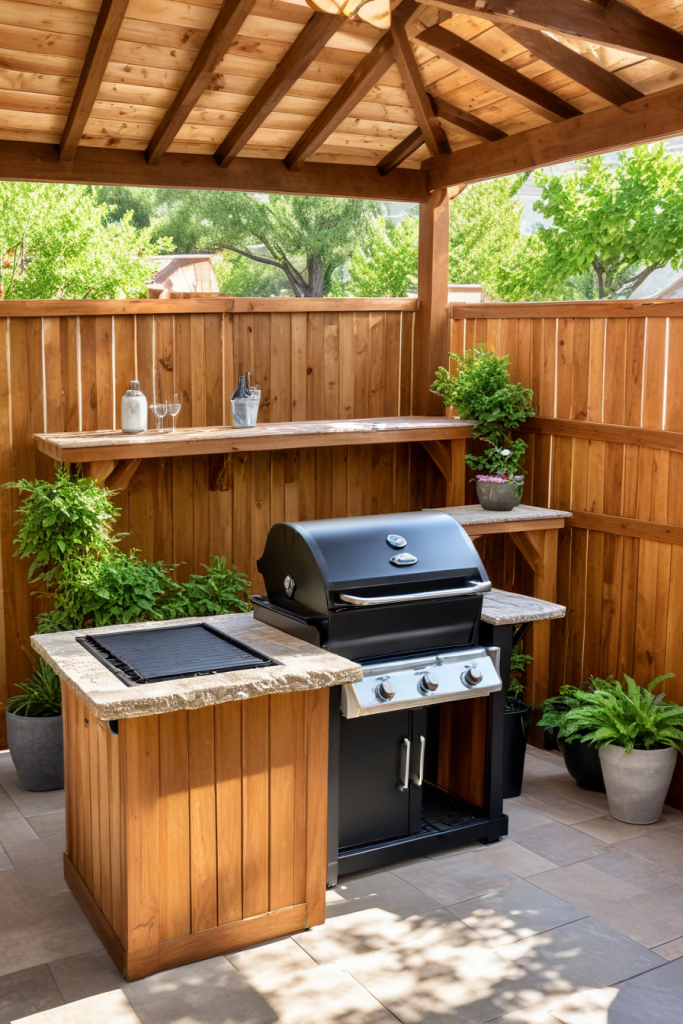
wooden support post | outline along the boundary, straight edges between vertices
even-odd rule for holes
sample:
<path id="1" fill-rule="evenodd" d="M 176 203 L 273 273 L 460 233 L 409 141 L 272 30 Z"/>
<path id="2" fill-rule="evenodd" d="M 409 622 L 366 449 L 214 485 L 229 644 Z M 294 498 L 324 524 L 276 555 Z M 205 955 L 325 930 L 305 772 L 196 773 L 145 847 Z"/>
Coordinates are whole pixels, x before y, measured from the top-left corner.
<path id="1" fill-rule="evenodd" d="M 510 533 L 511 538 L 533 570 L 534 574 L 533 597 L 555 603 L 557 594 L 557 562 L 559 529 L 548 529 L 526 533 Z M 534 709 L 538 709 L 542 701 L 549 696 L 550 649 L 551 639 L 551 620 L 534 622 L 529 647 L 534 659 L 529 671 L 531 693 L 527 695 Z"/>
<path id="2" fill-rule="evenodd" d="M 445 412 L 442 400 L 429 392 L 438 365 L 447 365 L 449 345 L 448 294 L 449 197 L 447 189 L 440 189 L 430 194 L 429 199 L 420 205 L 418 253 L 418 307 L 416 322 L 412 400 L 412 414 L 417 415 L 437 415 Z"/>

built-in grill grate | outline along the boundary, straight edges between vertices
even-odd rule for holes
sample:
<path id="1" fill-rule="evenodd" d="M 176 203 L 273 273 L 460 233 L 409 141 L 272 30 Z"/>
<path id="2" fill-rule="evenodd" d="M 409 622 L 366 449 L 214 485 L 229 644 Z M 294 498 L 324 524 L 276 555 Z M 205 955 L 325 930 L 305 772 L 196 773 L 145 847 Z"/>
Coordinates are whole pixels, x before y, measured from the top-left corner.
<path id="1" fill-rule="evenodd" d="M 199 623 L 78 637 L 77 641 L 128 686 L 268 666 L 278 664 L 274 660 L 262 655 L 245 644 L 205 623 Z"/>

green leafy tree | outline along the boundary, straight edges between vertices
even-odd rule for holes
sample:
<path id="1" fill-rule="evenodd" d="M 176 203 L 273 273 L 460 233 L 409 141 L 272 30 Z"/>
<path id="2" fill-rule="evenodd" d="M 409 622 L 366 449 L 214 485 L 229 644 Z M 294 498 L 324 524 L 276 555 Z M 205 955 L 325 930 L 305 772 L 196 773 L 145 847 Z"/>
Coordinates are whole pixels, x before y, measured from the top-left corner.
<path id="1" fill-rule="evenodd" d="M 288 280 L 281 269 L 256 262 L 249 258 L 224 250 L 213 258 L 212 263 L 221 294 L 227 295 L 253 297 L 275 297 L 292 295 Z"/>
<path id="2" fill-rule="evenodd" d="M 417 288 L 418 221 L 416 217 L 407 216 L 397 225 L 383 216 L 375 217 L 365 244 L 354 252 L 349 263 L 345 280 L 338 279 L 335 283 L 335 294 L 361 297 L 390 296 L 400 297 Z"/>
<path id="3" fill-rule="evenodd" d="M 578 170 L 556 176 L 543 170 L 536 173 L 535 181 L 543 190 L 534 208 L 553 224 L 540 227 L 535 238 L 535 257 L 518 276 L 518 288 L 536 293 L 539 288 L 573 290 L 574 294 L 560 297 L 627 298 L 653 271 L 670 263 L 677 271 L 683 264 L 683 157 L 666 151 L 664 142 L 620 153 L 615 167 L 610 169 L 601 155 L 578 161 Z"/>
<path id="4" fill-rule="evenodd" d="M 132 213 L 126 213 L 118 219 L 112 219 L 110 207 L 99 201 L 95 190 L 86 186 L 0 182 L 0 298 L 12 299 L 57 298 L 109 298 L 145 296 L 151 267 L 143 257 L 157 251 L 158 246 L 152 243 L 150 229 L 135 227 Z"/>

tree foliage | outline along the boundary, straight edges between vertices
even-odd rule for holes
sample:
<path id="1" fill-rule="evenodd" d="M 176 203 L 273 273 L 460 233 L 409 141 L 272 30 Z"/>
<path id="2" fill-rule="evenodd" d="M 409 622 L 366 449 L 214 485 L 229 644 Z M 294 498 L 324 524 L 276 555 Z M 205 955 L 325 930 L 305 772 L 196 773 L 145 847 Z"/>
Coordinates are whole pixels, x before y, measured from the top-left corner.
<path id="1" fill-rule="evenodd" d="M 575 298 L 626 298 L 654 271 L 670 263 L 676 271 L 683 266 L 683 157 L 667 152 L 664 142 L 619 153 L 616 166 L 611 169 L 601 155 L 578 161 L 578 170 L 557 176 L 545 171 L 536 172 L 535 181 L 542 189 L 541 197 L 534 206 L 552 225 L 539 227 L 536 238 L 537 258 L 526 266 L 519 283 L 522 290 L 558 289 L 575 293 L 560 296 Z"/>
<path id="2" fill-rule="evenodd" d="M 99 200 L 95 189 L 85 186 L 0 182 L 0 296 L 9 299 L 58 298 L 109 298 L 145 296 L 150 272 L 149 263 L 141 257 L 157 251 L 158 246 L 152 244 L 150 228 L 139 229 L 133 222 L 133 213 L 127 213 L 116 219 L 111 217 L 111 209 Z"/>
<path id="3" fill-rule="evenodd" d="M 371 226 L 364 244 L 358 247 L 351 257 L 345 279 L 336 279 L 334 287 L 335 294 L 362 297 L 390 296 L 400 297 L 417 289 L 418 222 L 415 216 L 406 216 L 396 225 L 389 219 L 383 216 L 377 216 Z"/>

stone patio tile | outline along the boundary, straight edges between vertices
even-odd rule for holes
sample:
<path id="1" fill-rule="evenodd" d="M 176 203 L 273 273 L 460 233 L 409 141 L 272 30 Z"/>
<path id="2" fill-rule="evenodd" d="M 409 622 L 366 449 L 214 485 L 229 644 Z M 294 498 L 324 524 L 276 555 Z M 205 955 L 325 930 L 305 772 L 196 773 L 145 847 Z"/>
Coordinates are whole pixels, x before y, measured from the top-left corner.
<path id="1" fill-rule="evenodd" d="M 36 898 L 69 891 L 64 876 L 63 855 L 59 855 L 14 869 L 17 878 L 26 892 L 29 898 Z"/>
<path id="2" fill-rule="evenodd" d="M 25 816 L 63 809 L 65 800 L 63 789 L 40 792 L 27 791 L 20 786 L 17 780 L 16 772 L 10 758 L 9 752 L 2 752 L 0 756 L 0 785 L 15 805 Z"/>
<path id="3" fill-rule="evenodd" d="M 19 841 L 35 838 L 35 833 L 19 810 L 2 788 L 0 788 L 0 843 L 9 840 Z"/>
<path id="4" fill-rule="evenodd" d="M 478 856 L 509 871 L 521 877 L 527 877 L 540 872 L 550 870 L 558 865 L 521 846 L 510 839 L 504 838 L 500 842 L 483 847 L 477 852 Z"/>
<path id="5" fill-rule="evenodd" d="M 342 877 L 335 888 L 328 892 L 336 894 L 334 900 L 328 904 L 327 919 L 361 911 L 366 908 L 374 908 L 381 909 L 402 917 L 420 914 L 439 907 L 441 903 L 403 877 L 403 873 L 413 871 L 423 871 L 429 874 L 439 871 L 438 865 L 424 857 L 377 873 Z"/>
<path id="6" fill-rule="evenodd" d="M 66 849 L 66 841 L 65 832 L 40 838 L 32 830 L 33 838 L 29 840 L 9 841 L 4 841 L 3 846 L 14 866 L 18 868 L 36 864 L 46 860 L 60 858 Z"/>
<path id="7" fill-rule="evenodd" d="M 64 833 L 66 829 L 65 811 L 61 809 L 29 816 L 27 819 L 29 823 L 39 837 L 50 836 L 59 833 Z"/>
<path id="8" fill-rule="evenodd" d="M 250 983 L 256 992 L 266 1001 L 278 1024 L 356 1024 L 396 1024 L 394 1016 L 361 984 L 350 974 L 334 964 L 290 972 L 284 984 L 282 975 L 263 972 L 251 978 Z"/>
<path id="9" fill-rule="evenodd" d="M 593 917 L 646 947 L 651 949 L 680 937 L 683 924 L 683 885 L 676 885 L 668 888 L 644 893 L 629 901 L 596 897 L 591 904 L 590 912 Z"/>
<path id="10" fill-rule="evenodd" d="M 467 843 L 430 854 L 420 859 L 435 860 L 441 860 L 452 856 L 456 856 L 468 853 L 475 853 L 485 848 L 483 844 L 478 841 L 470 843 Z"/>
<path id="11" fill-rule="evenodd" d="M 518 965 L 504 959 L 487 947 L 472 930 L 453 918 L 450 924 L 443 922 L 444 911 L 433 916 L 400 944 L 386 947 L 376 952 L 340 960 L 336 966 L 350 973 L 404 1024 L 483 1024 L 513 1011 L 538 1007 L 547 998 L 572 991 L 557 974 L 550 979 L 539 974 L 533 977 Z"/>
<path id="12" fill-rule="evenodd" d="M 12 863 L 2 846 L 0 846 L 0 871 L 9 870 L 13 867 Z"/>
<path id="13" fill-rule="evenodd" d="M 499 948 L 496 955 L 515 963 L 532 977 L 561 978 L 567 986 L 588 988 L 611 985 L 660 965 L 664 960 L 620 933 L 589 917 L 585 918 Z"/>
<path id="14" fill-rule="evenodd" d="M 525 765 L 524 776 L 527 781 L 535 782 L 543 778 L 549 778 L 566 774 L 566 769 L 563 758 L 555 754 L 549 753 L 547 757 L 540 757 L 530 753 L 531 748 L 527 747 L 527 751 L 525 759 Z"/>
<path id="15" fill-rule="evenodd" d="M 658 946 L 653 947 L 652 951 L 670 961 L 683 957 L 683 936 Z"/>
<path id="16" fill-rule="evenodd" d="M 124 990 L 128 986 L 105 949 L 99 949 L 52 961 L 47 965 L 64 999 L 68 1003 L 120 988 Z"/>
<path id="17" fill-rule="evenodd" d="M 671 831 L 671 824 L 663 817 L 659 822 L 648 825 L 640 825 L 623 822 L 614 818 L 608 814 L 575 824 L 577 829 L 595 837 L 608 844 L 612 844 L 622 842 L 664 830 Z"/>
<path id="18" fill-rule="evenodd" d="M 8 1024 L 15 1019 L 63 1004 L 63 998 L 46 964 L 11 973 L 0 977 L 0 1024 Z"/>
<path id="19" fill-rule="evenodd" d="M 667 835 L 677 839 L 683 842 L 683 825 L 675 825 L 667 829 Z"/>
<path id="20" fill-rule="evenodd" d="M 546 824 L 552 823 L 552 819 L 545 815 L 539 813 L 526 807 L 519 803 L 520 798 L 515 798 L 517 799 L 504 801 L 504 813 L 508 815 L 509 821 L 509 834 L 512 835 L 518 832 Z"/>
<path id="21" fill-rule="evenodd" d="M 552 1008 L 552 1016 L 562 1024 L 651 1024 L 680 1024 L 683 1001 L 683 961 L 675 961 L 646 972 L 615 987 L 577 994 L 564 1000 Z"/>
<path id="22" fill-rule="evenodd" d="M 486 945 L 495 948 L 577 920 L 585 916 L 582 911 L 527 882 L 522 882 L 502 890 L 459 903 L 447 909 L 466 925 L 474 930 L 486 941 Z"/>
<path id="23" fill-rule="evenodd" d="M 18 877 L 18 873 L 15 869 L 11 869 L 0 872 L 0 907 L 22 900 L 28 899 L 29 895 L 22 885 Z"/>
<path id="24" fill-rule="evenodd" d="M 663 869 L 671 874 L 678 875 L 683 871 L 683 848 L 680 840 L 669 834 L 668 829 L 624 841 L 619 843 L 618 848 L 623 851 L 636 856 Z"/>
<path id="25" fill-rule="evenodd" d="M 521 806 L 545 815 L 553 820 L 570 825 L 600 816 L 604 813 L 604 809 L 593 807 L 577 801 L 555 791 L 545 789 L 535 783 L 529 783 L 524 786 L 522 796 L 518 799 Z"/>
<path id="26" fill-rule="evenodd" d="M 548 791 L 557 793 L 570 799 L 602 811 L 608 813 L 608 806 L 606 793 L 591 791 L 578 787 L 574 779 L 565 770 L 564 774 L 540 777 L 532 783 L 524 783 L 522 793 L 525 794 L 528 784 L 534 787 L 538 786 Z"/>
<path id="27" fill-rule="evenodd" d="M 558 1021 L 562 1024 L 607 1024 L 613 1017 L 611 1011 L 619 994 L 619 989 L 615 987 L 608 987 L 599 989 L 583 990 L 566 998 L 552 1008 L 550 1016 L 552 1022 Z"/>
<path id="28" fill-rule="evenodd" d="M 15 1020 L 12 1024 L 140 1024 L 140 1019 L 121 990 L 116 990 Z"/>
<path id="29" fill-rule="evenodd" d="M 0 975 L 10 974 L 15 971 L 85 951 L 103 948 L 101 943 L 71 893 L 62 893 L 52 896 L 9 903 L 3 907 L 0 931 Z"/>
<path id="30" fill-rule="evenodd" d="M 292 937 L 287 937 L 266 942 L 226 956 L 229 961 L 249 982 L 262 973 L 287 974 L 292 972 L 316 968 L 318 964 Z"/>
<path id="31" fill-rule="evenodd" d="M 587 865 L 637 887 L 644 891 L 650 891 L 667 887 L 673 884 L 679 884 L 683 879 L 683 858 L 681 864 L 681 873 L 676 875 L 659 868 L 653 864 L 617 848 L 613 848 L 599 856 L 583 862 Z"/>
<path id="32" fill-rule="evenodd" d="M 636 886 L 610 874 L 602 872 L 585 862 L 580 862 L 557 868 L 532 877 L 530 881 L 536 886 L 557 897 L 590 914 L 593 903 L 596 899 L 632 900 L 642 894 L 643 890 Z"/>
<path id="33" fill-rule="evenodd" d="M 515 835 L 515 842 L 543 857 L 559 865 L 566 865 L 587 859 L 598 855 L 606 850 L 606 844 L 571 827 L 555 822 L 521 831 Z"/>
<path id="34" fill-rule="evenodd" d="M 476 854 L 466 854 L 459 857 L 453 857 L 438 861 L 431 861 L 413 865 L 395 872 L 402 878 L 416 887 L 441 904 L 451 904 L 496 890 L 519 882 L 519 877 L 503 868 L 484 860 Z"/>

